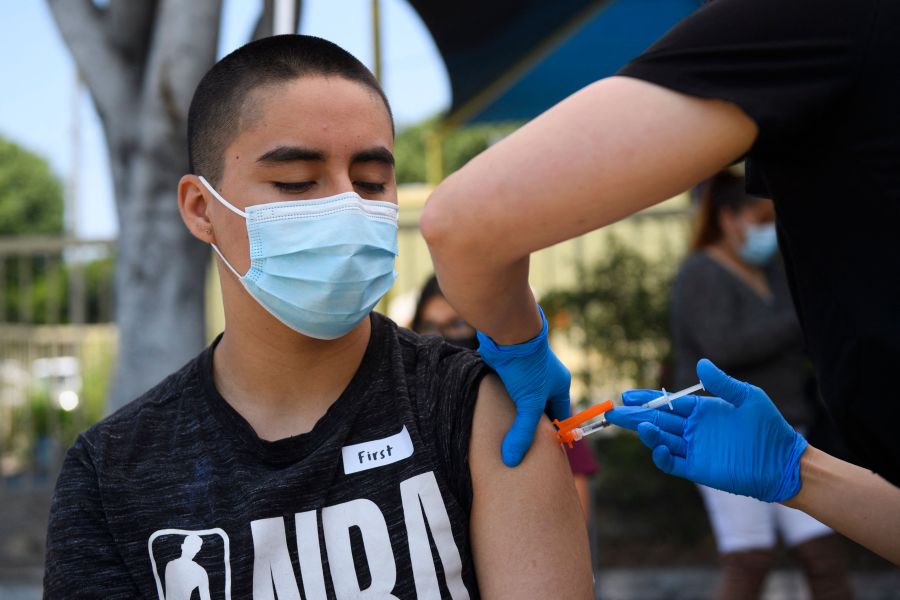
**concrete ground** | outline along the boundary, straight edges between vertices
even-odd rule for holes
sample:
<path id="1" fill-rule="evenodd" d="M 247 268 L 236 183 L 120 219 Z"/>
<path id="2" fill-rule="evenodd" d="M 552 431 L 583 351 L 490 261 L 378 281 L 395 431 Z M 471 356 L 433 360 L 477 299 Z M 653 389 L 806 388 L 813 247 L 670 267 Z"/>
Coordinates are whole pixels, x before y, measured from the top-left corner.
<path id="1" fill-rule="evenodd" d="M 698 600 L 711 598 L 719 579 L 719 570 L 711 568 L 677 568 L 673 569 L 617 569 L 601 570 L 597 575 L 597 598 L 605 600 Z M 852 579 L 856 600 L 900 600 L 900 569 L 884 572 L 853 572 Z M 806 600 L 810 597 L 801 573 L 793 570 L 780 570 L 769 574 L 763 594 L 763 600 Z"/>
<path id="2" fill-rule="evenodd" d="M 18 490 L 0 487 L 0 600 L 28 600 L 41 598 L 41 583 L 43 559 L 44 535 L 52 490 L 47 485 Z M 609 600 L 701 600 L 711 598 L 719 577 L 719 571 L 715 567 L 631 568 L 618 567 L 599 570 L 596 574 L 598 599 Z M 900 569 L 854 571 L 853 582 L 857 600 L 900 600 Z M 807 600 L 809 596 L 799 570 L 777 570 L 768 577 L 763 600 Z"/>
<path id="3" fill-rule="evenodd" d="M 698 600 L 709 599 L 718 579 L 718 572 L 714 569 L 680 569 L 616 569 L 600 571 L 596 576 L 598 581 L 597 600 Z M 857 600 L 900 600 L 900 569 L 892 572 L 854 573 L 853 580 Z M 799 572 L 791 571 L 776 571 L 768 579 L 762 600 L 806 600 L 810 598 Z M 0 600 L 38 600 L 42 597 L 40 583 L 0 584 Z"/>

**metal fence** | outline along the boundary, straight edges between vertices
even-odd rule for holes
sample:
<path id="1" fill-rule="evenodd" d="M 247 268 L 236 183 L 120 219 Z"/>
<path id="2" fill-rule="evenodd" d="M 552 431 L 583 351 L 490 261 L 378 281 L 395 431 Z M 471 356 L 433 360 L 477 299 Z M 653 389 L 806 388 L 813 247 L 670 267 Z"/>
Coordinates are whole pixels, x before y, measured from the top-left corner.
<path id="1" fill-rule="evenodd" d="M 539 301 L 554 291 L 577 288 L 582 285 L 584 273 L 616 247 L 626 247 L 637 253 L 666 277 L 674 277 L 675 270 L 688 249 L 693 214 L 689 199 L 685 194 L 604 228 L 537 252 L 531 258 L 530 283 Z M 417 225 L 419 215 L 416 211 L 401 212 L 397 266 L 398 277 L 388 297 L 378 308 L 403 326 L 411 322 L 420 289 L 433 270 L 429 253 Z M 597 346 L 576 331 L 557 331 L 552 340 L 555 351 L 575 375 L 594 374 L 586 377 L 576 376 L 572 389 L 572 398 L 587 400 L 610 397 L 618 391 L 632 386 L 633 381 L 621 373 L 609 357 L 590 348 Z M 651 371 L 658 371 L 661 365 L 652 357 L 645 367 Z M 650 357 L 660 355 L 661 351 L 650 351 Z"/>
<path id="2" fill-rule="evenodd" d="M 614 243 L 621 243 L 639 252 L 650 261 L 667 260 L 671 262 L 684 255 L 688 245 L 692 214 L 689 201 L 685 194 L 604 228 L 535 253 L 532 257 L 530 283 L 539 296 L 549 291 L 578 285 L 580 269 L 602 257 Z M 402 325 L 407 314 L 411 318 L 410 302 L 414 305 L 419 289 L 433 271 L 430 255 L 418 228 L 420 210 L 401 209 L 399 240 L 399 255 L 397 261 L 398 278 L 388 297 L 389 311 Z"/>
<path id="3" fill-rule="evenodd" d="M 0 486 L 8 489 L 51 485 L 65 449 L 79 432 L 103 414 L 107 386 L 114 359 L 115 340 L 112 275 L 115 247 L 113 241 L 14 237 L 0 239 Z"/>
<path id="4" fill-rule="evenodd" d="M 25 486 L 52 480 L 63 452 L 77 433 L 104 415 L 107 388 L 115 358 L 116 330 L 114 325 L 112 276 L 116 245 L 107 239 L 90 241 L 48 238 L 0 238 L 0 471 L 0 486 Z M 674 265 L 686 249 L 690 219 L 689 205 L 683 197 L 648 210 L 606 228 L 536 253 L 531 261 L 531 284 L 539 298 L 552 291 L 577 287 L 586 268 L 605 255 L 613 244 L 626 245 L 649 260 Z M 432 274 L 431 258 L 418 228 L 417 210 L 402 211 L 399 236 L 398 279 L 380 308 L 401 325 L 409 324 L 422 283 Z M 607 395 L 627 384 L 603 356 L 592 349 L 587 339 L 556 333 L 553 342 L 558 353 L 574 373 L 600 372 L 603 376 L 575 379 L 572 398 L 590 398 Z M 208 281 L 208 328 L 213 334 L 223 327 L 217 282 L 214 276 Z"/>

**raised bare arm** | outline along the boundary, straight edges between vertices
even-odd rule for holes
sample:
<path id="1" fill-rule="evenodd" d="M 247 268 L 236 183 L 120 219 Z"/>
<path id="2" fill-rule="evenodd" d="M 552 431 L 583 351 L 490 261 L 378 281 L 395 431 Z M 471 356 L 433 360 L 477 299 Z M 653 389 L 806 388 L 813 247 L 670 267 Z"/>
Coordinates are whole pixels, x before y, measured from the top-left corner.
<path id="1" fill-rule="evenodd" d="M 566 99 L 474 159 L 439 185 L 429 200 L 422 217 L 421 229 L 428 242 L 443 292 L 465 319 L 503 345 L 517 343 L 535 336 L 541 325 L 527 281 L 529 253 L 607 225 L 681 192 L 745 154 L 757 136 L 756 124 L 734 104 L 687 96 L 650 83 L 623 77 L 614 77 L 597 82 Z"/>

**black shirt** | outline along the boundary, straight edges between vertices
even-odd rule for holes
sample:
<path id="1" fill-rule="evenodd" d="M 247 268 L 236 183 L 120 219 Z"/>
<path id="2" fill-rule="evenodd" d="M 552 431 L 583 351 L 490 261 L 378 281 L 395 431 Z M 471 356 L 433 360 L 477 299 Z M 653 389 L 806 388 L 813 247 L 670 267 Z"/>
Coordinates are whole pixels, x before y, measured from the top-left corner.
<path id="1" fill-rule="evenodd" d="M 372 313 L 372 336 L 360 367 L 346 389 L 309 433 L 272 442 L 261 440 L 246 421 L 220 396 L 212 381 L 213 346 L 149 392 L 80 436 L 68 453 L 52 504 L 44 586 L 48 598 L 138 598 L 174 600 L 196 598 L 313 599 L 364 597 L 395 598 L 479 598 L 468 534 L 472 492 L 467 456 L 474 404 L 485 367 L 476 354 L 399 328 L 382 316 Z"/>
<path id="2" fill-rule="evenodd" d="M 727 100 L 739 106 L 758 125 L 760 135 L 748 155 L 748 191 L 775 199 L 779 240 L 808 350 L 815 364 L 821 392 L 856 459 L 900 486 L 900 398 L 894 378 L 900 359 L 900 83 L 900 3 L 896 0 L 714 0 L 681 23 L 642 55 L 623 68 L 618 74 L 641 79 L 690 95 Z"/>

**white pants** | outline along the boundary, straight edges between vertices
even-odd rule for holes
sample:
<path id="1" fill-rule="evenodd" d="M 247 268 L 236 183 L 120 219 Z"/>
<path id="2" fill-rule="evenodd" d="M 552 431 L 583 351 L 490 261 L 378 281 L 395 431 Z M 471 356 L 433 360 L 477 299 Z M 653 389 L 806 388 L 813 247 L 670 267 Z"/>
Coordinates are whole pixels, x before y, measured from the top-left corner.
<path id="1" fill-rule="evenodd" d="M 705 502 L 716 539 L 719 552 L 723 553 L 754 549 L 767 549 L 776 546 L 776 531 L 788 547 L 796 546 L 813 538 L 832 533 L 830 528 L 803 512 L 777 503 L 768 503 L 744 496 L 737 495 L 698 485 Z"/>

